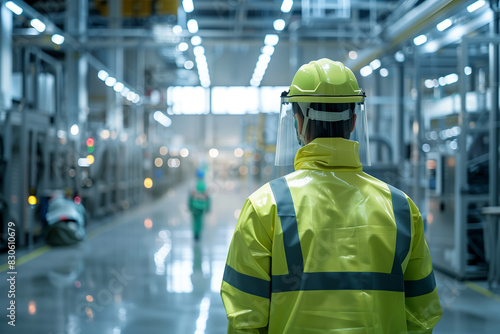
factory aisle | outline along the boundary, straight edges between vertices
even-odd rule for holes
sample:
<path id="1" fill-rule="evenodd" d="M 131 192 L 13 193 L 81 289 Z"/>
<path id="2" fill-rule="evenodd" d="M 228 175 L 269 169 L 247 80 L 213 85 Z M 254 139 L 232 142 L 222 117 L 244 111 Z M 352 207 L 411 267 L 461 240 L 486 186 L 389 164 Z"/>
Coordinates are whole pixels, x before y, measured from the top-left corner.
<path id="1" fill-rule="evenodd" d="M 9 326 L 5 315 L 1 316 L 0 333 L 85 334 L 89 333 L 108 334 L 152 333 L 201 334 L 225 333 L 227 324 L 225 313 L 219 294 L 219 290 L 228 247 L 236 221 L 236 217 L 245 199 L 258 186 L 239 182 L 226 181 L 212 184 L 212 209 L 206 218 L 203 236 L 199 242 L 193 242 L 190 216 L 186 206 L 189 183 L 179 185 L 157 200 L 100 222 L 92 222 L 87 241 L 77 246 L 57 248 L 42 247 L 27 255 L 39 255 L 23 264 L 18 265 L 16 279 L 16 327 Z M 433 333 L 499 333 L 500 296 L 485 292 L 482 282 L 458 282 L 437 272 L 438 285 L 444 316 Z M 8 285 L 5 270 L 2 270 L 0 309 L 6 314 Z M 0 265 L 6 262 L 2 253 Z"/>

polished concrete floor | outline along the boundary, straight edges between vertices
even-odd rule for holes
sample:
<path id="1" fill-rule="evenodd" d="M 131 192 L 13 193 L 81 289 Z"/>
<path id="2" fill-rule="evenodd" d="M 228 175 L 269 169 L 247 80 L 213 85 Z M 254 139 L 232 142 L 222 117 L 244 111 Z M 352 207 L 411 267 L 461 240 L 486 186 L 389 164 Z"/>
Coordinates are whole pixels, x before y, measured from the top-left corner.
<path id="1" fill-rule="evenodd" d="M 25 263 L 18 264 L 15 289 L 16 315 L 15 327 L 8 325 L 8 276 L 3 265 L 0 275 L 0 333 L 87 334 L 116 334 L 183 333 L 206 334 L 225 333 L 227 324 L 225 313 L 219 294 L 219 290 L 228 247 L 239 211 L 246 196 L 256 188 L 248 184 L 227 181 L 213 185 L 213 208 L 206 218 L 202 239 L 198 242 L 193 241 L 189 213 L 186 206 L 188 183 L 177 186 L 161 198 L 107 219 L 90 223 L 87 241 L 76 246 L 54 248 L 41 246 L 32 252 L 24 250 L 18 251 L 18 260 Z M 459 282 L 438 273 L 437 278 L 444 315 L 433 333 L 496 333 L 500 333 L 500 296 L 489 292 L 484 282 Z M 6 262 L 6 254 L 0 254 L 0 266 Z"/>

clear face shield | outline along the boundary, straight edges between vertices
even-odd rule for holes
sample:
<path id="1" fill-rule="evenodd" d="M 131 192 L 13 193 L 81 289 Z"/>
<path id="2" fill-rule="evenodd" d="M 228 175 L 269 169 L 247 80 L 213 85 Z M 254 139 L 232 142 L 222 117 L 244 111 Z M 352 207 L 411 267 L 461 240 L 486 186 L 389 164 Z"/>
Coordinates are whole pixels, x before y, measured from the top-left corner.
<path id="1" fill-rule="evenodd" d="M 298 139 L 299 136 L 297 127 L 297 121 L 294 114 L 293 107 L 293 103 L 289 102 L 282 98 L 277 141 L 275 161 L 275 166 L 286 166 L 293 165 L 295 156 L 298 150 L 301 146 Z M 369 146 L 369 137 L 367 119 L 364 103 L 355 103 L 354 115 L 356 115 L 355 129 L 351 132 L 349 140 L 358 142 L 359 146 L 358 152 L 361 164 L 367 167 L 371 165 Z M 347 115 L 353 115 L 349 110 L 341 112 L 331 112 L 309 109 L 309 103 L 299 103 L 304 117 L 304 127 L 311 120 L 316 120 L 326 122 L 335 122 L 345 120 Z"/>

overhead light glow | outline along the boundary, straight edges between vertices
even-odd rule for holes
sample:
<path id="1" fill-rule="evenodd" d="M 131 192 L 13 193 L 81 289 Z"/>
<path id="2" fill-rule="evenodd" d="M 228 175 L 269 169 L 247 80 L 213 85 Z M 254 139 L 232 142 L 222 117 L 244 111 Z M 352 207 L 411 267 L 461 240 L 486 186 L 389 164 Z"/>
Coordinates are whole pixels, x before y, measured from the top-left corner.
<path id="1" fill-rule="evenodd" d="M 471 75 L 472 71 L 472 68 L 470 66 L 466 66 L 464 69 L 464 74 L 468 76 Z"/>
<path id="2" fill-rule="evenodd" d="M 417 36 L 413 41 L 415 45 L 419 46 L 427 42 L 427 38 L 426 35 L 422 34 L 422 35 Z"/>
<path id="3" fill-rule="evenodd" d="M 189 60 L 184 63 L 184 68 L 188 70 L 192 69 L 194 66 L 194 65 L 193 61 Z"/>
<path id="4" fill-rule="evenodd" d="M 373 70 L 371 66 L 368 65 L 361 68 L 360 73 L 363 77 L 366 77 L 370 75 L 371 73 L 372 75 Z"/>
<path id="5" fill-rule="evenodd" d="M 444 78 L 447 85 L 449 85 L 458 82 L 458 80 L 459 78 L 457 74 L 453 73 L 448 75 Z"/>
<path id="6" fill-rule="evenodd" d="M 195 56 L 199 56 L 204 55 L 205 51 L 204 47 L 202 46 L 196 46 L 195 48 L 194 46 L 193 52 Z"/>
<path id="7" fill-rule="evenodd" d="M 5 4 L 5 6 L 15 14 L 18 15 L 22 14 L 23 11 L 24 10 L 12 1 L 7 1 Z"/>
<path id="8" fill-rule="evenodd" d="M 357 59 L 358 56 L 356 51 L 350 51 L 349 54 L 349 58 L 353 60 Z"/>
<path id="9" fill-rule="evenodd" d="M 181 34 L 183 29 L 182 28 L 180 25 L 175 25 L 172 29 L 172 30 L 175 35 L 179 35 Z"/>
<path id="10" fill-rule="evenodd" d="M 378 69 L 381 65 L 381 61 L 378 59 L 376 59 L 371 62 L 370 63 L 370 67 L 374 70 Z"/>
<path id="11" fill-rule="evenodd" d="M 38 32 L 42 33 L 46 29 L 46 25 L 41 21 L 40 20 L 35 18 L 30 21 L 30 23 L 34 29 L 35 28 Z"/>
<path id="12" fill-rule="evenodd" d="M 187 43 L 183 42 L 182 42 L 178 45 L 177 49 L 178 47 L 178 50 L 182 52 L 187 51 L 188 47 L 189 47 Z"/>
<path id="13" fill-rule="evenodd" d="M 64 36 L 63 36 L 59 34 L 56 34 L 52 35 L 51 39 L 54 44 L 61 45 L 63 44 L 65 39 Z"/>
<path id="14" fill-rule="evenodd" d="M 108 76 L 105 80 L 105 82 L 106 86 L 110 86 L 109 87 L 113 86 L 116 82 L 117 81 L 114 77 Z"/>
<path id="15" fill-rule="evenodd" d="M 434 85 L 433 80 L 429 79 L 426 79 L 424 83 L 426 88 L 430 89 L 434 87 Z"/>
<path id="16" fill-rule="evenodd" d="M 281 11 L 284 13 L 289 13 L 292 8 L 293 4 L 293 0 L 283 0 L 282 6 L 281 7 Z"/>
<path id="17" fill-rule="evenodd" d="M 452 21 L 449 19 L 447 19 L 437 24 L 436 28 L 440 31 L 443 31 L 450 27 L 452 25 Z"/>
<path id="18" fill-rule="evenodd" d="M 193 34 L 198 32 L 199 28 L 198 26 L 198 22 L 194 19 L 190 19 L 187 23 L 187 27 L 189 32 Z"/>
<path id="19" fill-rule="evenodd" d="M 167 127 L 171 126 L 172 122 L 170 118 L 160 111 L 159 110 L 154 112 L 153 118 L 159 123 L 165 127 Z"/>
<path id="20" fill-rule="evenodd" d="M 113 87 L 113 89 L 117 92 L 122 92 L 122 91 L 124 88 L 124 84 L 120 82 L 116 82 Z"/>
<path id="21" fill-rule="evenodd" d="M 483 0 L 479 0 L 481 1 L 476 1 L 476 2 L 472 4 L 467 7 L 467 10 L 471 13 L 482 7 L 484 4 L 485 6 L 485 1 Z"/>
<path id="22" fill-rule="evenodd" d="M 79 132 L 79 128 L 77 124 L 73 124 L 70 129 L 70 132 L 71 134 L 76 136 Z"/>
<path id="23" fill-rule="evenodd" d="M 390 74 L 389 73 L 388 69 L 384 68 L 381 68 L 380 70 L 380 74 L 382 77 L 386 77 Z"/>
<path id="24" fill-rule="evenodd" d="M 183 8 L 186 13 L 190 13 L 194 11 L 194 5 L 192 0 L 183 0 L 182 3 Z"/>
<path id="25" fill-rule="evenodd" d="M 284 20 L 282 19 L 278 19 L 274 21 L 273 24 L 274 29 L 278 31 L 282 31 L 285 28 L 286 24 Z"/>
<path id="26" fill-rule="evenodd" d="M 265 45 L 269 45 L 274 46 L 279 42 L 279 36 L 275 34 L 268 34 L 265 36 L 264 43 Z"/>
<path id="27" fill-rule="evenodd" d="M 209 151 L 209 153 L 210 157 L 215 158 L 219 155 L 219 151 L 215 148 L 211 148 Z"/>
<path id="28" fill-rule="evenodd" d="M 201 44 L 202 42 L 202 38 L 199 36 L 193 36 L 191 39 L 191 43 L 193 46 L 197 46 Z"/>
<path id="29" fill-rule="evenodd" d="M 270 56 L 274 53 L 274 47 L 270 45 L 265 45 L 262 49 L 262 53 Z"/>
<path id="30" fill-rule="evenodd" d="M 394 56 L 395 60 L 398 62 L 403 62 L 405 60 L 405 56 L 403 52 L 401 51 L 397 51 Z"/>
<path id="31" fill-rule="evenodd" d="M 106 71 L 102 70 L 101 69 L 98 73 L 98 78 L 103 81 L 106 80 L 106 79 L 109 75 Z"/>

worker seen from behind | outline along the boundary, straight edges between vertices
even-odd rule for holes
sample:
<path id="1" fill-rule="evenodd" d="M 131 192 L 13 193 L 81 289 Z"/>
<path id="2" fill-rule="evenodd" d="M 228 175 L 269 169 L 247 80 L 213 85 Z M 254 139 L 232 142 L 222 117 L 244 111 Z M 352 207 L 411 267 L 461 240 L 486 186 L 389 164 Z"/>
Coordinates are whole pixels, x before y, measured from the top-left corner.
<path id="1" fill-rule="evenodd" d="M 190 191 L 188 201 L 188 206 L 192 214 L 193 226 L 193 233 L 195 241 L 199 241 L 202 230 L 204 214 L 209 211 L 210 207 L 210 198 L 208 193 L 206 184 L 204 178 L 205 173 L 201 168 L 196 171 L 197 180 L 196 184 Z"/>
<path id="2" fill-rule="evenodd" d="M 326 58 L 303 65 L 295 75 L 288 92 L 283 92 L 276 155 L 276 165 L 294 164 L 295 172 L 267 183 L 249 197 L 242 208 L 229 250 L 221 289 L 221 293 L 228 319 L 228 333 L 347 333 L 354 334 L 431 333 L 442 314 L 428 248 L 424 238 L 422 218 L 416 205 L 401 191 L 363 172 L 362 165 L 369 165 L 368 135 L 364 105 L 365 93 L 360 89 L 352 71 L 341 63 Z"/>

